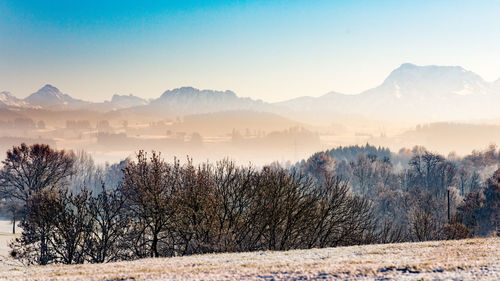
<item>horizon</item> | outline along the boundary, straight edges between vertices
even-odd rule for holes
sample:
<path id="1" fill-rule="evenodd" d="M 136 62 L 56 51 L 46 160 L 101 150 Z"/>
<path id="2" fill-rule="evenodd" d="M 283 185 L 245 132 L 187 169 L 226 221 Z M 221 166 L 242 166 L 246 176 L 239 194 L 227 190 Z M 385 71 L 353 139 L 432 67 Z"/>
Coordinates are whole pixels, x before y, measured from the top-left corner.
<path id="1" fill-rule="evenodd" d="M 422 1 L 417 4 L 392 1 L 372 3 L 368 1 L 321 1 L 309 6 L 305 1 L 274 1 L 270 3 L 259 1 L 243 1 L 236 3 L 188 1 L 170 1 L 166 3 L 119 1 L 73 3 L 36 1 L 3 1 L 0 5 L 0 36 L 6 40 L 0 47 L 0 83 L 2 89 L 24 98 L 45 83 L 56 85 L 76 98 L 95 101 L 113 94 L 132 94 L 148 99 L 156 97 L 164 91 L 186 85 L 201 89 L 229 89 L 241 96 L 273 102 L 281 101 L 303 96 L 317 96 L 333 91 L 346 94 L 353 94 L 375 87 L 395 68 L 404 61 L 421 65 L 459 65 L 467 69 L 472 69 L 487 81 L 499 79 L 500 69 L 499 51 L 500 40 L 495 33 L 500 4 L 490 1 L 468 3 L 452 1 Z"/>
<path id="2" fill-rule="evenodd" d="M 159 98 L 163 94 L 168 91 L 181 89 L 184 88 L 193 88 L 200 91 L 211 91 L 222 92 L 229 91 L 235 93 L 238 98 L 250 98 L 254 100 L 259 100 L 269 104 L 289 101 L 298 98 L 309 97 L 318 98 L 331 93 L 346 95 L 350 96 L 353 95 L 358 95 L 379 86 L 395 71 L 407 65 L 414 66 L 421 69 L 431 67 L 448 68 L 455 67 L 462 68 L 464 71 L 471 72 L 477 75 L 487 83 L 494 83 L 500 81 L 500 78 L 493 80 L 488 80 L 483 77 L 472 70 L 466 69 L 459 65 L 438 65 L 434 64 L 426 65 L 420 65 L 409 62 L 402 62 L 399 66 L 388 73 L 385 78 L 380 81 L 377 85 L 371 88 L 368 88 L 356 93 L 345 93 L 335 90 L 336 89 L 323 93 L 319 93 L 294 97 L 288 99 L 275 101 L 271 101 L 264 99 L 254 98 L 250 96 L 243 96 L 231 89 L 218 89 L 200 88 L 190 85 L 184 85 L 166 89 L 156 96 L 150 97 L 144 97 L 139 94 L 130 92 L 128 93 L 114 93 L 110 94 L 108 99 L 98 100 L 87 99 L 76 96 L 72 94 L 72 91 L 61 90 L 57 85 L 51 83 L 47 83 L 33 91 L 24 95 L 19 95 L 7 89 L 0 89 L 0 92 L 7 92 L 20 99 L 24 99 L 48 86 L 56 88 L 63 94 L 67 94 L 74 98 L 95 103 L 105 102 L 110 101 L 112 97 L 116 95 L 121 96 L 134 96 L 149 101 Z"/>

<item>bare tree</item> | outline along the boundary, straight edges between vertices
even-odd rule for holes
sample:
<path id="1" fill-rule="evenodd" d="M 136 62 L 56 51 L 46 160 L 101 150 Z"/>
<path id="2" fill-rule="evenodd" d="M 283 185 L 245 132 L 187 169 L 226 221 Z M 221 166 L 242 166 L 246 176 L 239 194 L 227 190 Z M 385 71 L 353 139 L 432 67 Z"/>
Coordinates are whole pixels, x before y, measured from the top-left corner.
<path id="1" fill-rule="evenodd" d="M 83 189 L 80 193 L 74 194 L 66 190 L 59 190 L 55 203 L 53 200 L 54 208 L 50 216 L 49 222 L 53 224 L 53 231 L 49 237 L 49 242 L 52 249 L 58 262 L 66 264 L 83 263 L 85 260 L 85 255 L 86 251 L 85 246 L 86 237 L 90 234 L 91 224 L 91 218 L 88 212 L 87 203 L 91 194 L 87 189 Z"/>
<path id="2" fill-rule="evenodd" d="M 25 219 L 22 223 L 23 232 L 20 239 L 17 239 L 12 245 L 16 257 L 28 264 L 37 264 L 44 265 L 50 263 L 63 263 L 68 264 L 79 263 L 83 263 L 85 255 L 85 236 L 89 234 L 90 220 L 87 211 L 87 200 L 90 195 L 88 191 L 84 190 L 76 195 L 74 195 L 65 189 L 54 190 L 46 188 L 33 195 L 28 199 L 27 212 Z"/>
<path id="3" fill-rule="evenodd" d="M 500 236 L 500 168 L 494 172 L 494 173 L 487 181 L 486 187 L 483 192 L 484 196 L 483 204 L 479 210 L 479 217 L 481 228 L 482 235 L 493 235 Z"/>
<path id="4" fill-rule="evenodd" d="M 299 246 L 300 240 L 308 225 L 308 220 L 314 212 L 314 183 L 312 179 L 303 174 L 293 171 L 289 172 L 281 168 L 276 168 L 264 167 L 260 173 L 257 184 L 259 188 L 253 208 L 257 211 L 260 218 L 259 223 L 256 227 L 259 231 L 257 237 L 261 237 L 264 249 L 275 250 L 285 250 Z"/>
<path id="5" fill-rule="evenodd" d="M 23 201 L 20 200 L 15 198 L 11 197 L 5 195 L 0 192 L 0 196 L 3 200 L 0 199 L 0 209 L 3 214 L 9 217 L 12 223 L 12 233 L 15 234 L 16 232 L 16 224 L 21 220 L 25 210 L 24 211 L 24 206 Z"/>
<path id="6" fill-rule="evenodd" d="M 410 229 L 411 239 L 414 241 L 425 241 L 439 239 L 439 230 L 446 221 L 444 216 L 441 214 L 445 213 L 446 205 L 444 204 L 440 204 L 433 195 L 433 193 L 425 189 L 415 188 L 411 195 L 414 202 L 410 212 Z"/>
<path id="7" fill-rule="evenodd" d="M 20 260 L 26 264 L 34 264 L 45 265 L 55 261 L 55 254 L 53 250 L 50 246 L 50 236 L 54 232 L 54 227 L 52 219 L 57 210 L 58 194 L 52 190 L 48 189 L 43 189 L 28 198 L 26 206 L 26 214 L 24 220 L 20 223 L 23 229 L 22 236 L 10 244 L 12 256 Z"/>
<path id="8" fill-rule="evenodd" d="M 374 164 L 374 158 L 370 159 L 370 158 L 362 154 L 358 154 L 357 160 L 350 163 L 352 171 L 354 178 L 354 184 L 358 187 L 354 190 L 361 194 L 366 194 L 368 191 L 368 187 L 372 186 L 373 180 L 375 174 L 373 162 Z"/>
<path id="9" fill-rule="evenodd" d="M 255 184 L 257 175 L 257 171 L 252 167 L 237 167 L 234 162 L 228 160 L 224 160 L 217 163 L 214 169 L 214 180 L 215 188 L 214 193 L 215 199 L 218 204 L 216 238 L 217 242 L 216 251 L 227 251 L 231 252 L 236 251 L 243 251 L 248 248 L 248 238 L 251 234 L 251 226 L 254 222 L 256 218 L 251 208 L 252 201 L 257 191 Z"/>
<path id="10" fill-rule="evenodd" d="M 411 231 L 415 241 L 426 241 L 435 239 L 437 235 L 438 227 L 433 217 L 420 208 L 416 208 L 412 213 L 411 218 Z"/>
<path id="11" fill-rule="evenodd" d="M 54 189 L 66 185 L 69 177 L 73 174 L 73 168 L 74 158 L 72 153 L 63 150 L 57 151 L 44 144 L 36 144 L 29 146 L 23 143 L 19 146 L 16 146 L 7 151 L 7 156 L 0 171 L 0 186 L 9 196 L 26 202 L 31 195 L 45 188 Z"/>
<path id="12" fill-rule="evenodd" d="M 133 223 L 138 228 L 131 234 L 134 234 L 132 238 L 135 245 L 137 254 L 142 255 L 141 251 L 152 257 L 160 257 L 160 243 L 164 240 L 171 238 L 171 233 L 165 233 L 171 230 L 173 212 L 172 201 L 174 190 L 178 177 L 180 167 L 178 161 L 171 165 L 166 163 L 159 154 L 154 151 L 149 159 L 144 151 L 139 151 L 137 155 L 137 162 L 131 161 L 125 169 L 121 190 L 126 197 L 127 201 L 127 205 L 132 216 Z M 167 251 L 173 255 L 173 245 L 171 240 L 167 245 Z"/>
<path id="13" fill-rule="evenodd" d="M 90 197 L 88 201 L 88 211 L 91 218 L 91 224 L 89 229 L 90 233 L 86 237 L 85 246 L 87 258 L 90 262 L 97 263 L 116 261 L 123 259 L 127 259 L 130 255 L 129 251 L 122 248 L 126 247 L 125 242 L 123 239 L 129 227 L 130 222 L 125 210 L 125 199 L 119 190 L 107 190 L 102 182 L 102 188 L 100 193 L 95 197 Z"/>
<path id="14" fill-rule="evenodd" d="M 180 255 L 205 253 L 215 251 L 217 243 L 216 238 L 216 233 L 217 213 L 219 206 L 218 202 L 215 197 L 215 184 L 211 165 L 205 164 L 195 167 L 189 158 L 187 162 L 181 169 L 179 181 L 174 200 L 175 210 L 174 216 L 175 220 L 175 234 L 179 238 L 178 245 Z"/>

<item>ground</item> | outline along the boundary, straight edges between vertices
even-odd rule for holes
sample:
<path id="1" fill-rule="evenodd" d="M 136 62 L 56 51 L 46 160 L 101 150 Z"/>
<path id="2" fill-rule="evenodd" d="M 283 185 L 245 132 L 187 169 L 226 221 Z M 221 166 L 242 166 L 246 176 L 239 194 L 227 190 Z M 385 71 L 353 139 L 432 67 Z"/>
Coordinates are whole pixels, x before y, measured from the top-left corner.
<path id="1" fill-rule="evenodd" d="M 9 243 L 17 236 L 12 234 L 12 222 L 4 220 L 0 220 L 0 277 L 4 274 L 1 272 L 10 269 L 17 266 L 23 266 L 20 263 L 10 258 L 9 257 L 9 250 L 10 252 Z M 18 231 L 21 229 L 17 229 Z"/>
<path id="2" fill-rule="evenodd" d="M 168 258 L 148 259 L 126 262 L 104 264 L 66 265 L 54 265 L 42 267 L 24 267 L 8 259 L 1 259 L 3 264 L 0 268 L 0 280 L 151 280 L 183 280 L 187 279 L 202 280 L 223 280 L 227 279 L 260 280 L 294 279 L 299 280 L 327 279 L 377 280 L 478 280 L 500 280 L 500 238 L 483 238 L 452 241 L 438 241 L 418 243 L 407 243 L 345 247 L 277 252 L 264 252 L 221 254 L 213 254 Z M 6 236 L 13 236 L 2 233 L 3 244 Z M 2 250 L 7 249 L 1 244 Z M 2 226 L 6 228 L 7 222 Z"/>

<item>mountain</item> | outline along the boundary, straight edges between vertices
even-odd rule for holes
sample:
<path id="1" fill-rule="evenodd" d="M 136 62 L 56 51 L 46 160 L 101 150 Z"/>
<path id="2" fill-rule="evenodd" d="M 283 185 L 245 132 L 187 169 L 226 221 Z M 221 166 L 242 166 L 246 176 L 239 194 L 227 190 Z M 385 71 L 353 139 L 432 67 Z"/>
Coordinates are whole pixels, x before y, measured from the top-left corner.
<path id="1" fill-rule="evenodd" d="M 86 110 L 104 112 L 133 107 L 143 106 L 148 104 L 148 101 L 139 97 L 135 96 L 131 94 L 127 95 L 121 95 L 115 94 L 110 101 L 100 102 L 95 103 L 73 98 L 70 95 L 62 93 L 59 89 L 49 84 L 47 84 L 36 92 L 27 97 L 23 100 L 17 98 L 9 92 L 0 92 L 0 108 L 22 109 L 23 108 L 33 108 L 49 110 Z"/>
<path id="2" fill-rule="evenodd" d="M 364 92 L 365 95 L 385 95 L 386 98 L 432 98 L 461 96 L 482 95 L 492 94 L 493 84 L 485 81 L 478 75 L 459 66 L 419 66 L 409 63 L 405 63 L 393 71 L 389 75 L 380 86 L 374 89 Z"/>
<path id="3" fill-rule="evenodd" d="M 315 97 L 305 96 L 296 98 L 282 102 L 274 103 L 283 109 L 290 109 L 294 111 L 332 111 L 332 106 L 335 107 L 337 103 L 344 102 L 349 102 L 358 98 L 356 95 L 348 95 L 335 92 L 331 92 L 319 97 Z"/>
<path id="4" fill-rule="evenodd" d="M 113 94 L 111 101 L 105 101 L 101 103 L 93 103 L 87 106 L 87 108 L 93 110 L 103 112 L 113 112 L 119 110 L 136 107 L 140 107 L 148 104 L 149 102 L 146 100 L 131 94 L 127 95 L 123 95 Z"/>
<path id="5" fill-rule="evenodd" d="M 10 92 L 9 92 L 4 91 L 0 92 L 0 108 L 13 107 L 24 107 L 29 105 L 24 101 L 13 96 Z"/>
<path id="6" fill-rule="evenodd" d="M 208 113 L 221 111 L 244 110 L 264 111 L 271 109 L 270 105 L 259 100 L 238 97 L 234 92 L 230 91 L 201 90 L 191 87 L 182 87 L 175 89 L 165 91 L 159 98 L 152 100 L 148 106 L 146 106 L 148 110 L 176 115 L 182 115 Z"/>
<path id="7" fill-rule="evenodd" d="M 330 118 L 341 115 L 352 115 L 390 119 L 398 118 L 405 119 L 411 119 L 418 117 L 422 121 L 460 120 L 470 118 L 487 118 L 496 112 L 495 108 L 500 105 L 499 83 L 489 83 L 476 74 L 457 66 L 422 66 L 406 63 L 391 72 L 380 86 L 355 95 L 346 95 L 333 92 L 316 98 L 310 97 L 304 97 L 274 104 L 280 107 L 292 110 L 294 113 L 313 114 L 318 118 Z"/>
<path id="8" fill-rule="evenodd" d="M 274 106 L 259 100 L 239 97 L 232 91 L 201 90 L 191 87 L 183 87 L 165 91 L 159 98 L 149 101 L 131 94 L 127 95 L 113 95 L 110 101 L 95 103 L 72 98 L 70 95 L 62 93 L 59 89 L 49 84 L 43 87 L 23 100 L 18 99 L 9 93 L 3 91 L 0 97 L 0 106 L 9 107 L 17 107 L 26 106 L 49 110 L 87 110 L 103 112 L 109 112 L 113 115 L 125 116 L 130 113 L 147 116 L 153 116 L 158 114 L 161 116 L 182 116 L 187 115 L 239 110 L 265 111 L 269 112 L 273 111 Z"/>
<path id="9" fill-rule="evenodd" d="M 22 101 L 7 92 L 0 93 L 0 107 L 20 107 L 29 106 L 52 110 L 74 110 L 78 109 L 105 112 L 117 118 L 125 118 L 132 115 L 141 118 L 171 117 L 230 111 L 250 111 L 274 113 L 295 120 L 311 123 L 321 122 L 328 124 L 334 122 L 360 122 L 364 123 L 368 120 L 413 121 L 417 119 L 420 122 L 458 121 L 470 119 L 500 118 L 500 114 L 497 110 L 500 106 L 500 79 L 494 82 L 487 82 L 478 75 L 459 66 L 420 66 L 409 63 L 404 63 L 390 73 L 384 81 L 378 86 L 355 95 L 348 95 L 335 92 L 331 92 L 319 97 L 301 97 L 277 103 L 269 103 L 249 98 L 239 97 L 232 91 L 201 90 L 191 87 L 183 87 L 165 91 L 159 98 L 148 101 L 133 95 L 114 95 L 110 101 L 95 103 L 79 100 L 61 92 L 54 86 L 48 84 Z"/>
<path id="10" fill-rule="evenodd" d="M 116 108 L 127 108 L 136 106 L 140 106 L 148 104 L 148 101 L 142 98 L 135 96 L 131 94 L 127 95 L 122 95 L 114 94 L 110 102 L 111 105 Z"/>
<path id="11" fill-rule="evenodd" d="M 47 84 L 36 92 L 24 99 L 24 101 L 30 104 L 35 106 L 39 106 L 46 109 L 79 109 L 91 104 L 90 102 L 82 101 L 84 100 L 75 99 L 68 95 L 61 92 L 55 87 L 49 84 Z"/>

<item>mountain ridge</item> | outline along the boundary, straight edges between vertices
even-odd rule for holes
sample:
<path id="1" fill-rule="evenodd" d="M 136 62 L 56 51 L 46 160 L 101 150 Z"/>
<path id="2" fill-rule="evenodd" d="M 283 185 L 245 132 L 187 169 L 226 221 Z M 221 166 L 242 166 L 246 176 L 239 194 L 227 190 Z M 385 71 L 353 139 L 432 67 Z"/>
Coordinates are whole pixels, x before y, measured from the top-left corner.
<path id="1" fill-rule="evenodd" d="M 458 66 L 418 65 L 410 63 L 403 63 L 391 72 L 378 86 L 353 95 L 344 94 L 332 91 L 318 97 L 304 96 L 274 103 L 245 97 L 240 97 L 230 90 L 215 90 L 199 89 L 187 86 L 166 90 L 157 98 L 148 100 L 132 95 L 113 95 L 110 102 L 96 103 L 76 99 L 49 84 L 43 87 L 23 100 L 17 99 L 11 94 L 4 94 L 4 100 L 10 100 L 7 104 L 0 99 L 2 107 L 11 107 L 36 106 L 53 110 L 66 109 L 87 109 L 103 111 L 121 110 L 125 112 L 132 111 L 142 114 L 161 114 L 174 116 L 236 110 L 245 110 L 264 111 L 281 114 L 289 117 L 299 113 L 317 115 L 317 119 L 322 118 L 330 119 L 339 115 L 355 115 L 391 117 L 398 116 L 405 118 L 420 115 L 430 119 L 449 120 L 464 118 L 484 118 L 486 112 L 494 110 L 500 103 L 500 79 L 490 83 L 475 73 Z"/>
<path id="2" fill-rule="evenodd" d="M 332 118 L 339 115 L 356 115 L 374 118 L 391 119 L 395 117 L 406 119 L 418 117 L 428 121 L 460 120 L 470 118 L 476 119 L 488 117 L 490 113 L 496 106 L 500 106 L 500 87 L 495 86 L 495 82 L 488 82 L 478 75 L 459 66 L 438 66 L 434 65 L 420 66 L 409 63 L 404 63 L 392 71 L 380 85 L 357 94 L 347 95 L 333 92 L 322 96 L 308 99 L 284 101 L 276 104 L 297 113 L 316 116 L 316 120 Z"/>
<path id="3" fill-rule="evenodd" d="M 90 104 L 91 103 L 81 100 L 72 98 L 70 95 L 62 93 L 59 89 L 55 87 L 50 84 L 47 84 L 34 93 L 25 98 L 24 101 L 34 106 L 40 106 L 44 108 L 53 109 L 58 109 L 65 108 L 72 109 L 72 108 Z"/>

